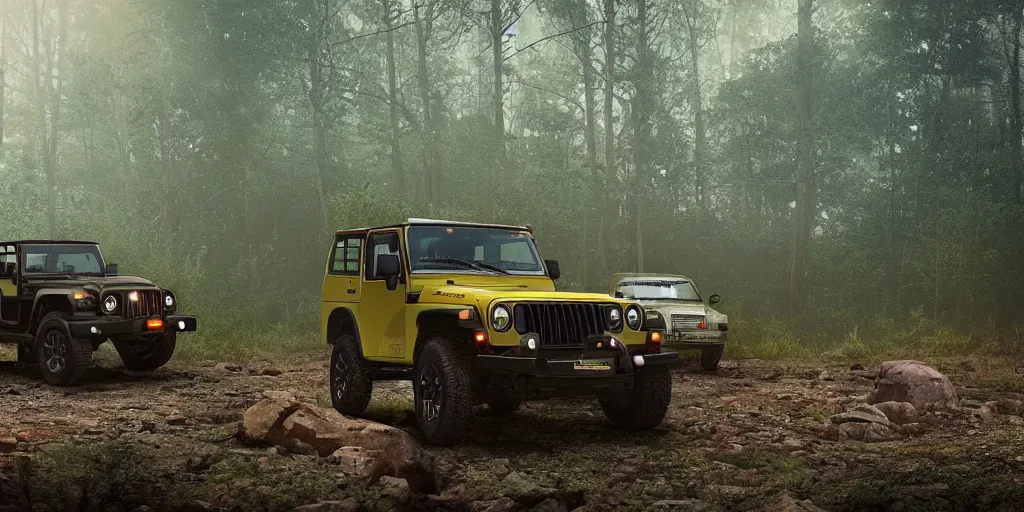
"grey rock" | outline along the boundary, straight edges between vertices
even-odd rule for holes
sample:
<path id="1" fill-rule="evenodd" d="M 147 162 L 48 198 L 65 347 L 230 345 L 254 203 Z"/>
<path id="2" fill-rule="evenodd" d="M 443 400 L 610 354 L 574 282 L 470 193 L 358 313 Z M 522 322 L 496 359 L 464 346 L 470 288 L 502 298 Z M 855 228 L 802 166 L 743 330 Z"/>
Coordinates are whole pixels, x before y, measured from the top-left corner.
<path id="1" fill-rule="evenodd" d="M 911 402 L 918 411 L 924 410 L 956 408 L 959 398 L 955 388 L 946 376 L 922 362 L 909 360 L 882 362 L 873 390 L 868 397 L 867 402 L 873 404 L 890 401 Z"/>
<path id="2" fill-rule="evenodd" d="M 503 497 L 496 500 L 472 502 L 469 506 L 470 510 L 474 512 L 513 512 L 523 510 L 525 507 L 508 497 Z"/>
<path id="3" fill-rule="evenodd" d="M 918 413 L 914 405 L 908 402 L 902 402 L 888 401 L 875 404 L 876 409 L 883 413 L 888 420 L 898 425 L 902 425 L 915 422 L 918 417 Z"/>
<path id="4" fill-rule="evenodd" d="M 548 498 L 531 509 L 531 512 L 568 512 L 568 509 L 565 504 L 554 498 Z"/>
<path id="5" fill-rule="evenodd" d="M 786 494 L 782 494 L 769 509 L 778 512 L 825 512 L 824 510 L 816 506 L 809 500 L 797 500 Z"/>
<path id="6" fill-rule="evenodd" d="M 343 501 L 328 501 L 312 504 L 300 506 L 293 509 L 293 512 L 354 512 L 360 509 L 358 504 L 351 500 L 347 500 Z"/>
<path id="7" fill-rule="evenodd" d="M 172 425 L 179 426 L 186 425 L 190 422 L 188 420 L 185 416 L 179 415 L 169 415 L 165 420 L 168 425 Z"/>
<path id="8" fill-rule="evenodd" d="M 508 474 L 500 483 L 504 496 L 520 501 L 538 501 L 554 495 L 557 491 L 537 484 L 533 479 L 522 473 L 514 471 Z"/>
<path id="9" fill-rule="evenodd" d="M 713 509 L 711 504 L 695 499 L 686 499 L 684 500 L 661 500 L 652 504 L 653 508 L 660 510 L 666 510 L 686 512 L 704 512 Z"/>

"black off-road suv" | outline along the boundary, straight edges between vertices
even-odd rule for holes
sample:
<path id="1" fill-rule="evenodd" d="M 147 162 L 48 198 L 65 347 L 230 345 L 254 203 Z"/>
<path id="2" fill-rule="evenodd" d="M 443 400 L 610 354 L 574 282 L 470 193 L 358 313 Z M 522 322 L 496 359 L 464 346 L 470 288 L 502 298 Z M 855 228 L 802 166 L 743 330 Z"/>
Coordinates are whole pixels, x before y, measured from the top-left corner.
<path id="1" fill-rule="evenodd" d="M 174 294 L 143 278 L 117 275 L 117 265 L 105 265 L 98 245 L 92 242 L 74 241 L 19 241 L 0 243 L 0 343 L 18 344 L 18 362 L 38 364 L 45 381 L 54 386 L 73 386 L 92 365 L 92 353 L 107 340 L 111 341 L 129 371 L 145 372 L 155 370 L 168 362 L 175 349 L 177 332 L 195 332 L 197 324 L 195 317 L 175 314 L 177 302 Z"/>

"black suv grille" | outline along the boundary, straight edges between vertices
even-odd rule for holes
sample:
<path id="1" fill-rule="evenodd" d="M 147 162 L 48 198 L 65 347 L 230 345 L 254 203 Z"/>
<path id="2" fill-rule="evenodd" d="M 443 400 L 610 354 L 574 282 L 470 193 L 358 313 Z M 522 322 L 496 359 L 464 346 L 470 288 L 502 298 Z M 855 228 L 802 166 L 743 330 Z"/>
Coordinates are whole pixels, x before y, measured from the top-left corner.
<path id="1" fill-rule="evenodd" d="M 513 314 L 515 330 L 519 333 L 535 332 L 540 338 L 540 346 L 545 348 L 582 346 L 588 336 L 604 334 L 604 318 L 601 310 L 607 305 L 595 303 L 528 303 L 515 305 Z"/>
<path id="2" fill-rule="evenodd" d="M 118 292 L 116 296 L 119 302 L 123 317 L 132 319 L 137 318 L 144 318 L 154 316 L 160 316 L 163 310 L 162 293 L 158 290 L 138 290 L 138 301 L 129 301 L 129 295 L 131 291 Z"/>

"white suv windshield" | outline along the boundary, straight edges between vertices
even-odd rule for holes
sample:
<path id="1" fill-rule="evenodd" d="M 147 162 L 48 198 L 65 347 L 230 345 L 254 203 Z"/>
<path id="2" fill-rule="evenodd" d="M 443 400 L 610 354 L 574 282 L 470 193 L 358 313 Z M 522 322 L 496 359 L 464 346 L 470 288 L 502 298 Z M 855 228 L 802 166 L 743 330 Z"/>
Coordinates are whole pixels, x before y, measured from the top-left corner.
<path id="1" fill-rule="evenodd" d="M 681 280 L 636 280 L 632 281 L 624 281 L 619 283 L 617 290 L 624 298 L 639 300 L 672 300 L 697 301 L 701 300 L 695 289 L 689 281 Z"/>
<path id="2" fill-rule="evenodd" d="M 480 273 L 530 275 L 545 275 L 545 270 L 539 258 L 532 238 L 525 232 L 495 228 L 444 226 L 411 226 L 408 232 L 408 243 L 412 273 Z"/>

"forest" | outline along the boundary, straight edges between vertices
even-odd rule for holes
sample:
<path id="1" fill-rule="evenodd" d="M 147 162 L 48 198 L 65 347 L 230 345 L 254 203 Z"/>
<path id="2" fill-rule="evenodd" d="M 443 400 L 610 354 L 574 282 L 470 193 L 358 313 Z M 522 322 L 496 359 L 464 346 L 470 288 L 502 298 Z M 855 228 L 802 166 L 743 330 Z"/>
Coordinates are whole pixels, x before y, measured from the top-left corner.
<path id="1" fill-rule="evenodd" d="M 1024 264 L 1021 57 L 1024 6 L 1017 0 L 310 0 L 4 0 L 0 6 L 0 239 L 76 238 L 99 241 L 107 261 L 176 291 L 183 311 L 200 317 L 200 346 L 280 346 L 284 337 L 315 347 L 321 282 L 334 231 L 423 217 L 532 225 L 545 258 L 561 260 L 560 288 L 606 292 L 612 272 L 672 272 L 691 276 L 704 294 L 719 293 L 738 340 L 768 340 L 779 351 L 830 343 L 947 345 L 968 351 L 1024 345 Z"/>

